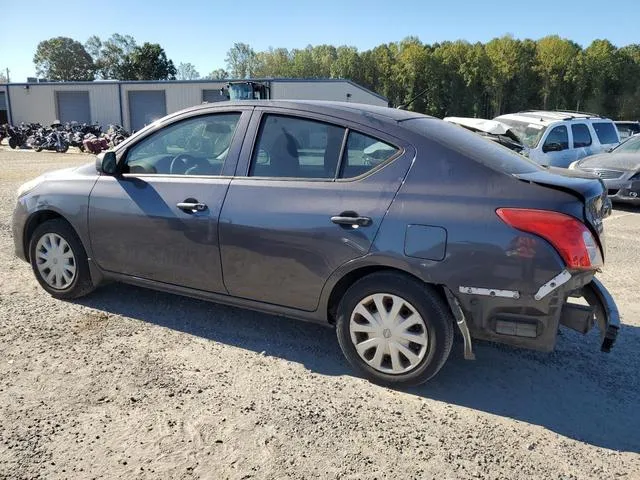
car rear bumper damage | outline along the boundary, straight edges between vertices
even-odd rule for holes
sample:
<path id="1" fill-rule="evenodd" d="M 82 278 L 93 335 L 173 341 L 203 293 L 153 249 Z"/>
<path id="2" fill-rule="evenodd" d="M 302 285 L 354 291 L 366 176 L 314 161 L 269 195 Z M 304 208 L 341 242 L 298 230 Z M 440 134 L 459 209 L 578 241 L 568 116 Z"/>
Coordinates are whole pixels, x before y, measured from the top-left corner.
<path id="1" fill-rule="evenodd" d="M 589 305 L 594 308 L 595 319 L 600 329 L 602 340 L 601 350 L 608 353 L 616 341 L 620 326 L 620 315 L 616 304 L 612 296 L 604 286 L 597 278 L 593 278 L 591 282 L 583 288 L 583 294 Z"/>
<path id="2" fill-rule="evenodd" d="M 620 326 L 620 316 L 614 299 L 601 282 L 593 276 L 593 272 L 569 272 L 565 270 L 532 293 L 461 286 L 454 296 L 453 290 L 445 289 L 447 299 L 465 340 L 465 358 L 470 359 L 474 358 L 471 345 L 471 338 L 493 341 L 536 350 L 552 351 L 555 346 L 559 326 L 562 325 L 584 334 L 597 325 L 601 335 L 601 350 L 608 353 L 615 343 Z M 584 298 L 584 303 L 573 303 L 570 298 Z"/>

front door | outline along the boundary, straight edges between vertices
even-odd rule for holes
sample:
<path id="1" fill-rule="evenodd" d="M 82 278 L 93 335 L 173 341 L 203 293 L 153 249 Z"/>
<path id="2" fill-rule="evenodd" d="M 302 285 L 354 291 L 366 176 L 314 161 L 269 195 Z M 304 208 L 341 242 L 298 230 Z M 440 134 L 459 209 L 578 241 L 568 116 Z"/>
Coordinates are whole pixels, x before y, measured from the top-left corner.
<path id="1" fill-rule="evenodd" d="M 542 143 L 542 150 L 544 154 L 542 164 L 545 165 L 567 168 L 571 162 L 575 159 L 574 151 L 570 148 L 569 133 L 566 125 L 559 125 L 551 129 L 547 134 Z"/>
<path id="2" fill-rule="evenodd" d="M 246 111 L 217 113 L 196 116 L 174 122 L 155 131 L 129 147 L 119 162 L 120 175 L 114 176 L 101 175 L 91 194 L 89 208 L 89 226 L 94 260 L 102 270 L 212 292 L 224 292 L 221 273 L 218 239 L 218 218 L 230 181 L 231 176 L 222 176 L 232 162 L 234 170 L 250 111 Z"/>
<path id="3" fill-rule="evenodd" d="M 411 147 L 385 134 L 338 125 L 319 116 L 305 117 L 264 112 L 261 117 L 255 114 L 249 131 L 258 130 L 256 141 L 245 144 L 239 165 L 239 175 L 232 180 L 220 217 L 220 247 L 225 285 L 230 295 L 309 311 L 316 310 L 322 288 L 330 275 L 344 263 L 367 254 L 383 218 L 407 171 L 415 153 Z"/>

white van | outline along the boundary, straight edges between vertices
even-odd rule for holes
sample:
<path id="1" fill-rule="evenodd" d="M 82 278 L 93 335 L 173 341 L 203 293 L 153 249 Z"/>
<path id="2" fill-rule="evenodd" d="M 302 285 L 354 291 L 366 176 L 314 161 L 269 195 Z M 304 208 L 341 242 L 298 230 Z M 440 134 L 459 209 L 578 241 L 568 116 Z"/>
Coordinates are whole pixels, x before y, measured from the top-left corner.
<path id="1" fill-rule="evenodd" d="M 526 111 L 517 113 L 499 116 L 493 119 L 509 126 L 521 141 L 525 148 L 521 153 L 541 164 L 566 168 L 573 162 L 587 156 L 607 151 L 620 143 L 618 131 L 612 120 L 588 113 L 564 111 Z"/>

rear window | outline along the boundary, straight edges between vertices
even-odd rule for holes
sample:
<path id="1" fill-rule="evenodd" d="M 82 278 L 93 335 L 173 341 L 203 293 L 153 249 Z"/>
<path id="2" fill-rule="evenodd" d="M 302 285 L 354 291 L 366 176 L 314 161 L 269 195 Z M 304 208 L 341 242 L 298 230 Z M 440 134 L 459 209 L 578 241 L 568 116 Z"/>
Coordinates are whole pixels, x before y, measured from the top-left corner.
<path id="1" fill-rule="evenodd" d="M 616 128 L 612 122 L 594 122 L 592 125 L 601 144 L 615 144 L 619 142 L 618 134 Z"/>
<path id="2" fill-rule="evenodd" d="M 401 125 L 436 142 L 441 144 L 495 170 L 509 174 L 520 174 L 537 172 L 541 170 L 540 166 L 531 160 L 511 150 L 466 129 L 440 120 L 424 117 L 402 121 Z"/>

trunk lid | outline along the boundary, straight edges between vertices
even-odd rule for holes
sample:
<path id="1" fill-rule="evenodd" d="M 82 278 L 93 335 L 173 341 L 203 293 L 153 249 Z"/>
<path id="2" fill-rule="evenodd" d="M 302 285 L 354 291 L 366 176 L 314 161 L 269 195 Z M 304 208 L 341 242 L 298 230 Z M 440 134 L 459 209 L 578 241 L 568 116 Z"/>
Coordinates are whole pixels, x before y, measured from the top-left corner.
<path id="1" fill-rule="evenodd" d="M 603 183 L 598 177 L 580 171 L 551 167 L 550 168 L 529 173 L 515 174 L 516 179 L 563 191 L 572 194 L 583 202 L 584 210 L 584 218 L 581 220 L 586 222 L 597 235 L 601 243 L 603 254 L 604 252 L 603 219 L 610 215 L 612 207 L 607 195 L 607 190 Z"/>

